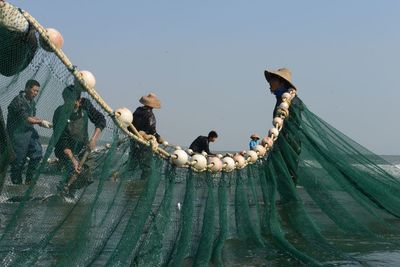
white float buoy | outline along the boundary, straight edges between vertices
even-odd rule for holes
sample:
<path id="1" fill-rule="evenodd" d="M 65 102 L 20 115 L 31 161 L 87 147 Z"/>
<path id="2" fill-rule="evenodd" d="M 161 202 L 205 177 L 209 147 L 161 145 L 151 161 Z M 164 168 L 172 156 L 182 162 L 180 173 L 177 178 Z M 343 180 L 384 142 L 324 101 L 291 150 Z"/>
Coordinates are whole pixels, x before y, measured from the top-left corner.
<path id="1" fill-rule="evenodd" d="M 281 128 L 283 125 L 283 119 L 279 117 L 276 117 L 274 118 L 272 123 L 274 127 Z"/>
<path id="2" fill-rule="evenodd" d="M 282 95 L 282 100 L 285 100 L 290 101 L 292 99 L 292 95 L 290 93 L 286 92 Z"/>
<path id="3" fill-rule="evenodd" d="M 271 138 L 268 136 L 267 136 L 263 138 L 261 144 L 265 147 L 271 148 L 273 146 L 273 142 L 272 138 Z"/>
<path id="4" fill-rule="evenodd" d="M 133 115 L 131 111 L 127 108 L 123 107 L 122 108 L 118 108 L 118 109 L 114 111 L 115 117 L 126 127 L 127 127 L 132 123 L 133 119 Z"/>
<path id="5" fill-rule="evenodd" d="M 289 109 L 289 104 L 287 102 L 283 102 L 279 104 L 278 108 L 285 109 L 285 110 Z"/>
<path id="6" fill-rule="evenodd" d="M 268 134 L 271 138 L 272 135 L 274 135 L 274 139 L 276 139 L 279 135 L 279 130 L 276 128 L 274 127 L 270 129 L 268 133 Z"/>
<path id="7" fill-rule="evenodd" d="M 229 157 L 224 157 L 222 160 L 223 166 L 223 170 L 226 172 L 230 172 L 234 170 L 235 168 L 235 160 L 233 158 Z"/>
<path id="8" fill-rule="evenodd" d="M 248 150 L 250 151 L 247 151 L 246 155 L 247 157 L 247 161 L 251 164 L 256 162 L 258 158 L 257 152 L 252 150 Z"/>
<path id="9" fill-rule="evenodd" d="M 233 158 L 238 169 L 242 169 L 243 168 L 246 166 L 246 162 L 245 158 L 241 155 L 240 154 L 236 154 Z"/>
<path id="10" fill-rule="evenodd" d="M 64 40 L 60 32 L 57 30 L 53 28 L 47 28 L 46 30 L 46 34 L 50 41 L 57 49 L 61 49 L 63 45 L 64 41 Z M 39 40 L 41 47 L 45 50 L 49 52 L 53 52 L 53 51 L 46 41 L 43 40 L 43 38 L 40 38 Z"/>
<path id="11" fill-rule="evenodd" d="M 85 81 L 86 85 L 90 88 L 94 88 L 96 83 L 96 80 L 94 76 L 90 71 L 82 70 L 81 72 L 80 70 L 78 75 Z"/>
<path id="12" fill-rule="evenodd" d="M 281 117 L 283 118 L 287 118 L 289 115 L 289 110 L 287 109 L 278 108 L 276 112 L 276 115 Z"/>
<path id="13" fill-rule="evenodd" d="M 263 157 L 266 153 L 266 148 L 264 146 L 260 145 L 256 145 L 253 149 L 258 155 L 259 157 Z"/>
<path id="14" fill-rule="evenodd" d="M 222 160 L 215 156 L 208 159 L 208 168 L 209 168 L 211 172 L 216 173 L 221 171 L 222 169 Z"/>
<path id="15" fill-rule="evenodd" d="M 187 153 L 183 150 L 179 149 L 177 150 L 175 150 L 171 155 L 171 159 L 172 163 L 176 165 L 177 167 L 181 167 L 185 166 L 188 162 L 189 157 Z"/>
<path id="16" fill-rule="evenodd" d="M 201 154 L 196 154 L 192 156 L 191 161 L 191 165 L 196 171 L 200 171 L 200 172 L 205 170 L 207 166 L 207 160 L 205 156 Z"/>

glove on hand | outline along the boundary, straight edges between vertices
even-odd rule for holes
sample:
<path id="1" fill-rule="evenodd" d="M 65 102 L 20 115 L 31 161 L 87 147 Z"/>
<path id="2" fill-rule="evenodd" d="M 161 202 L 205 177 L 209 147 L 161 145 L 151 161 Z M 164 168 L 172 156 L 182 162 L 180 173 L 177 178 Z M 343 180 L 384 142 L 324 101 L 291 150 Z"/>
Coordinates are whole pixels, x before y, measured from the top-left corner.
<path id="1" fill-rule="evenodd" d="M 53 124 L 45 120 L 42 120 L 39 125 L 40 126 L 44 128 L 48 128 L 48 129 L 53 127 Z"/>

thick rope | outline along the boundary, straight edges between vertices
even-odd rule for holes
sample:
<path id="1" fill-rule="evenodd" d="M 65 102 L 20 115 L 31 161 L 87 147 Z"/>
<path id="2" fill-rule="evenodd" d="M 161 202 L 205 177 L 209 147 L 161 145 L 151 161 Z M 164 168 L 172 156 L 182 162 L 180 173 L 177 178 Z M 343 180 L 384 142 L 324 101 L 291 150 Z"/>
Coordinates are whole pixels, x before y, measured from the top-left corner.
<path id="1" fill-rule="evenodd" d="M 89 87 L 79 73 L 77 69 L 63 52 L 61 49 L 56 48 L 46 35 L 46 31 L 42 25 L 33 17 L 29 13 L 25 11 L 20 9 L 20 11 L 27 20 L 36 30 L 40 36 L 50 47 L 56 55 L 66 67 L 79 82 L 85 90 L 100 106 L 113 120 L 116 125 L 126 134 L 132 139 L 138 142 L 152 147 L 154 152 L 164 157 L 169 158 L 170 154 L 166 151 L 159 147 L 155 147 L 154 143 L 149 142 L 143 139 L 135 127 L 131 124 L 129 124 L 129 128 L 133 131 L 133 133 L 127 130 L 127 128 L 123 126 L 121 122 L 115 117 L 113 109 L 111 108 L 97 92 L 94 88 Z"/>

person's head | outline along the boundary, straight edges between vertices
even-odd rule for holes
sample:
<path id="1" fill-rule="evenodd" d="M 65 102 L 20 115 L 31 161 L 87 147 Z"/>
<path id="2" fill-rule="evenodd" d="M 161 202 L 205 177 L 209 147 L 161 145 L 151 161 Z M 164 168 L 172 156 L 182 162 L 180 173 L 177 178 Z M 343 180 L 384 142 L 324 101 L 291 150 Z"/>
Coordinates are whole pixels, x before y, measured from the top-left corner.
<path id="1" fill-rule="evenodd" d="M 34 80 L 31 79 L 26 82 L 25 89 L 25 95 L 28 100 L 32 101 L 39 93 L 40 88 L 40 84 L 38 81 Z"/>
<path id="2" fill-rule="evenodd" d="M 264 73 L 265 77 L 268 82 L 270 87 L 270 90 L 273 94 L 276 90 L 284 88 L 283 89 L 295 88 L 291 81 L 291 73 L 289 69 L 285 68 L 281 68 L 275 71 L 267 71 L 267 69 Z"/>
<path id="3" fill-rule="evenodd" d="M 154 109 L 159 109 L 161 108 L 161 104 L 159 99 L 158 99 L 157 95 L 153 93 L 150 93 L 146 96 L 142 96 L 139 101 L 142 104 L 146 107 L 151 109 L 156 108 Z"/>
<path id="4" fill-rule="evenodd" d="M 214 142 L 218 137 L 218 135 L 216 131 L 213 130 L 209 132 L 208 137 L 209 142 Z"/>
<path id="5" fill-rule="evenodd" d="M 289 87 L 286 81 L 282 78 L 276 75 L 272 75 L 268 82 L 270 86 L 270 90 L 273 94 L 277 89 L 282 88 L 288 89 Z"/>
<path id="6" fill-rule="evenodd" d="M 63 89 L 62 96 L 65 103 L 74 103 L 74 108 L 79 108 L 80 104 L 81 94 L 81 92 L 79 88 L 73 85 L 71 85 Z"/>

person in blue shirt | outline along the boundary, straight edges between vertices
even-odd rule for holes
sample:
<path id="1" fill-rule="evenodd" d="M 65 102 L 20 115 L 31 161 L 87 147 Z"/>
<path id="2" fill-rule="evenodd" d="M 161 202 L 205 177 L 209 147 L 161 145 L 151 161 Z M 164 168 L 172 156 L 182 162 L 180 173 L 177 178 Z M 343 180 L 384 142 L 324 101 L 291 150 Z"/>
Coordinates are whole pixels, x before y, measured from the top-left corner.
<path id="1" fill-rule="evenodd" d="M 260 137 L 256 134 L 252 134 L 250 137 L 251 141 L 250 139 L 249 146 L 250 150 L 254 150 L 252 149 L 259 144 L 259 141 Z"/>

